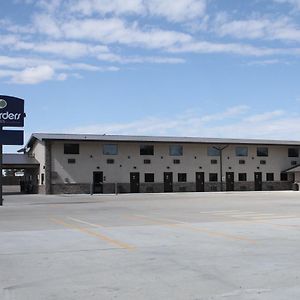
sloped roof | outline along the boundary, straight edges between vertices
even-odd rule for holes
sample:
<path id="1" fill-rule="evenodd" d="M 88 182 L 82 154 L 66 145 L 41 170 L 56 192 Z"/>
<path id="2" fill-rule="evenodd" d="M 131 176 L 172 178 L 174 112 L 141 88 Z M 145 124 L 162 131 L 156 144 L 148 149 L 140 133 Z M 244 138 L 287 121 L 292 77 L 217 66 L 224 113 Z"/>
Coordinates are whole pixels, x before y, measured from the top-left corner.
<path id="1" fill-rule="evenodd" d="M 33 157 L 31 157 L 26 154 L 3 154 L 3 166 L 30 166 L 39 165 L 39 162 Z"/>
<path id="2" fill-rule="evenodd" d="M 296 165 L 298 166 L 295 166 L 291 168 L 290 168 L 284 172 L 292 173 L 299 172 L 300 172 L 300 165 Z"/>
<path id="3" fill-rule="evenodd" d="M 241 139 L 219 138 L 186 137 L 155 136 L 143 136 L 121 135 L 109 135 L 101 134 L 103 135 L 89 134 L 64 134 L 42 133 L 33 133 L 26 146 L 27 147 L 31 147 L 35 140 L 41 140 L 39 141 L 48 140 L 85 141 L 97 141 L 120 142 L 158 142 L 181 143 L 195 143 L 218 144 L 232 144 L 267 145 L 281 145 L 300 146 L 300 141 L 273 140 L 253 139 Z"/>

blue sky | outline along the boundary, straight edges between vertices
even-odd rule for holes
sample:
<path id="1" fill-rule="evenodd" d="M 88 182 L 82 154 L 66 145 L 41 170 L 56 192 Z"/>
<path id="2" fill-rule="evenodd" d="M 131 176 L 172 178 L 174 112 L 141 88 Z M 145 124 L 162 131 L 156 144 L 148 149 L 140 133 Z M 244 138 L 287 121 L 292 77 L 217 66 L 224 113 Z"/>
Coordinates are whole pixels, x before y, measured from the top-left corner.
<path id="1" fill-rule="evenodd" d="M 247 138 L 300 139 L 300 86 L 299 82 L 300 34 L 300 0 L 225 0 L 40 0 L 1 1 L 0 34 L 0 93 L 24 98 L 26 102 L 26 139 L 33 132 L 50 132 L 190 136 Z M 16 147 L 7 147 L 10 151 Z"/>

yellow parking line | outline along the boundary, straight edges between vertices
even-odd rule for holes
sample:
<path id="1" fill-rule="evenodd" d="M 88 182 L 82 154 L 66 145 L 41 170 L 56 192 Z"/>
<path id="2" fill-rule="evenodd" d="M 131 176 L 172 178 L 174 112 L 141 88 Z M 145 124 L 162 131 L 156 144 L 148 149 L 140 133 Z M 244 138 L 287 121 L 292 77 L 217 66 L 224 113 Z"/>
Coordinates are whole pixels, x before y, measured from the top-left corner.
<path id="1" fill-rule="evenodd" d="M 126 243 L 121 242 L 110 238 L 102 234 L 94 232 L 90 230 L 80 227 L 75 226 L 58 219 L 52 218 L 53 219 L 49 219 L 53 222 L 62 225 L 71 229 L 79 231 L 98 238 L 108 243 L 121 248 L 128 250 L 133 250 L 136 248 Z"/>
<path id="2" fill-rule="evenodd" d="M 300 227 L 300 225 L 295 225 L 281 224 L 277 224 L 262 220 L 255 220 L 251 219 L 253 220 L 244 220 L 228 221 L 224 221 L 224 223 L 229 224 L 248 224 L 252 225 L 257 224 L 264 224 L 269 225 L 275 227 L 281 227 L 292 228 L 296 229 Z"/>
<path id="3" fill-rule="evenodd" d="M 169 219 L 159 218 L 161 219 L 155 219 L 140 215 L 135 215 L 135 217 L 148 220 L 152 222 L 163 226 L 172 227 L 183 228 L 188 229 L 194 231 L 203 232 L 211 236 L 214 236 L 226 238 L 231 240 L 235 240 L 244 241 L 251 243 L 256 243 L 256 241 L 242 236 L 237 235 L 233 235 L 220 232 L 214 231 L 201 227 L 196 227 L 180 221 Z M 165 224 L 165 220 L 166 221 L 174 222 L 176 224 Z M 164 221 L 164 223 L 161 222 Z"/>
<path id="4" fill-rule="evenodd" d="M 73 221 L 88 225 L 90 225 L 90 226 L 98 228 L 99 227 L 104 227 L 103 225 L 92 223 L 87 222 L 76 218 L 70 217 L 68 217 L 68 219 L 73 220 Z"/>

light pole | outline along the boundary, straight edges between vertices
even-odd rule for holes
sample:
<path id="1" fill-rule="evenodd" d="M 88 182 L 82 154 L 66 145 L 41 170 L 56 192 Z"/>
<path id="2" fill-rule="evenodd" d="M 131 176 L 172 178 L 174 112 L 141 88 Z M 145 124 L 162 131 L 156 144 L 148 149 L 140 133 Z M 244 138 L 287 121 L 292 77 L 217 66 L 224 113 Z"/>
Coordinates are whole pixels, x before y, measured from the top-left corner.
<path id="1" fill-rule="evenodd" d="M 228 147 L 228 145 L 224 145 L 226 146 L 213 146 L 214 149 L 218 150 L 220 159 L 220 177 L 221 187 L 221 191 L 223 191 L 223 168 L 222 153 L 224 149 Z"/>

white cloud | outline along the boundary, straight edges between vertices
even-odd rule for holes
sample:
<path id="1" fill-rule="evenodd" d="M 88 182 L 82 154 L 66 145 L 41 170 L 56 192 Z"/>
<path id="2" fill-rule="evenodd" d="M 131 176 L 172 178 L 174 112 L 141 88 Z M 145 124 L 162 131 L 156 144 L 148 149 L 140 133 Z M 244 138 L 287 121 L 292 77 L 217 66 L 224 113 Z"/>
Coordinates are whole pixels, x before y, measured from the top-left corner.
<path id="1" fill-rule="evenodd" d="M 142 0 L 125 0 L 127 1 L 121 0 L 76 0 L 71 7 L 70 5 L 70 10 L 74 12 L 78 12 L 84 15 L 92 15 L 96 13 L 103 15 L 110 14 L 112 13 L 116 15 L 127 14 L 140 14 L 144 13 L 144 6 Z"/>
<path id="2" fill-rule="evenodd" d="M 284 3 L 292 5 L 293 7 L 300 10 L 300 0 L 272 0 L 278 3 Z"/>
<path id="3" fill-rule="evenodd" d="M 54 69 L 51 67 L 47 65 L 43 65 L 39 66 L 30 68 L 27 68 L 20 72 L 12 76 L 12 80 L 10 80 L 14 83 L 23 84 L 35 84 L 52 79 L 55 73 Z"/>
<path id="4" fill-rule="evenodd" d="M 161 30 L 156 28 L 145 30 L 140 29 L 136 23 L 132 24 L 126 24 L 123 20 L 115 18 L 108 19 L 93 19 L 75 20 L 67 22 L 62 25 L 62 29 L 66 37 L 74 39 L 83 39 L 92 40 L 108 44 L 115 43 L 133 46 L 140 46 L 148 48 L 163 48 L 185 43 L 192 40 L 191 36 L 187 34 L 175 31 Z"/>
<path id="5" fill-rule="evenodd" d="M 61 81 L 65 81 L 68 77 L 68 74 L 64 73 L 61 73 L 57 75 L 57 80 Z"/>
<path id="6" fill-rule="evenodd" d="M 300 128 L 299 115 L 292 116 L 285 112 L 280 110 L 276 111 L 264 112 L 248 117 L 244 117 L 245 110 L 238 107 L 234 108 L 229 108 L 225 111 L 229 112 L 236 110 L 236 114 L 228 114 L 220 112 L 216 112 L 216 117 L 213 115 L 196 115 L 186 114 L 174 116 L 168 118 L 150 117 L 130 122 L 116 123 L 105 123 L 73 128 L 65 131 L 75 133 L 110 134 L 150 135 L 187 136 L 231 138 L 251 138 L 278 139 L 295 140 L 300 139 Z M 219 122 L 214 122 L 217 118 Z"/>
<path id="7" fill-rule="evenodd" d="M 11 77 L 17 74 L 17 71 L 8 69 L 0 69 L 0 78 L 4 78 Z"/>
<path id="8" fill-rule="evenodd" d="M 284 60 L 276 59 L 266 59 L 264 60 L 260 60 L 252 61 L 247 63 L 248 66 L 265 66 L 281 64 L 289 65 L 290 63 Z"/>
<path id="9" fill-rule="evenodd" d="M 257 47 L 245 44 L 237 43 L 216 43 L 203 41 L 201 42 L 194 41 L 196 42 L 186 43 L 180 46 L 168 47 L 168 51 L 172 53 L 220 53 L 235 54 L 249 56 L 266 56 L 278 54 L 289 53 L 289 51 L 293 51 L 293 55 L 297 53 L 293 50 L 285 50 L 274 48 Z"/>
<path id="10" fill-rule="evenodd" d="M 177 1 L 171 0 L 150 0 L 144 2 L 147 3 L 150 14 L 159 16 L 164 17 L 170 21 L 188 21 L 203 16 L 205 12 L 206 6 L 206 0 L 175 0 Z"/>
<path id="11" fill-rule="evenodd" d="M 237 105 L 239 106 L 231 107 L 222 112 L 204 116 L 199 119 L 200 120 L 203 122 L 220 121 L 221 121 L 229 117 L 231 117 L 238 116 L 247 112 L 250 108 L 249 106 L 245 105 Z"/>
<path id="12" fill-rule="evenodd" d="M 48 11 L 49 13 L 54 12 L 59 8 L 60 8 L 61 4 L 62 4 L 63 0 L 36 0 L 36 5 L 42 9 Z"/>
<path id="13" fill-rule="evenodd" d="M 36 31 L 43 34 L 46 34 L 54 38 L 57 38 L 62 37 L 62 33 L 58 21 L 50 15 L 46 14 L 35 14 L 33 18 L 33 26 Z"/>
<path id="14" fill-rule="evenodd" d="M 217 19 L 216 23 L 214 26 L 214 31 L 220 36 L 229 36 L 240 39 L 263 39 L 270 40 L 293 41 L 300 41 L 300 30 L 297 25 L 293 24 L 289 18 L 285 17 L 281 17 L 276 19 L 272 19 L 260 17 L 260 18 L 241 20 L 228 20 L 227 18 L 223 18 Z"/>
<path id="15" fill-rule="evenodd" d="M 84 15 L 93 15 L 97 13 L 101 15 L 106 15 L 111 14 L 117 16 L 126 14 L 130 14 L 162 17 L 170 21 L 177 22 L 187 21 L 199 17 L 203 16 L 206 8 L 206 0 L 131 0 L 80 0 L 72 4 L 70 10 L 74 12 L 78 12 Z"/>
<path id="16" fill-rule="evenodd" d="M 0 70 L 0 78 L 4 78 L 6 77 L 11 78 L 9 82 L 17 84 L 36 84 L 44 81 L 51 80 L 65 80 L 71 76 L 79 78 L 83 77 L 79 74 L 74 75 L 73 71 L 105 72 L 114 72 L 119 71 L 119 68 L 114 66 L 100 66 L 83 63 L 65 63 L 58 60 L 50 60 L 34 58 L 16 57 L 4 56 L 0 56 L 0 67 L 3 67 Z M 61 70 L 66 71 L 61 73 L 60 72 Z"/>
<path id="17" fill-rule="evenodd" d="M 140 64 L 144 63 L 163 64 L 180 64 L 185 62 L 185 60 L 184 59 L 175 57 L 157 56 L 150 57 L 146 56 L 123 56 L 111 53 L 102 53 L 97 56 L 98 60 L 100 60 L 119 63 L 124 64 Z"/>
<path id="18" fill-rule="evenodd" d="M 284 116 L 285 112 L 282 110 L 274 110 L 276 111 L 267 112 L 260 114 L 253 115 L 246 118 L 245 119 L 246 122 L 254 123 L 271 120 L 277 117 Z"/>

